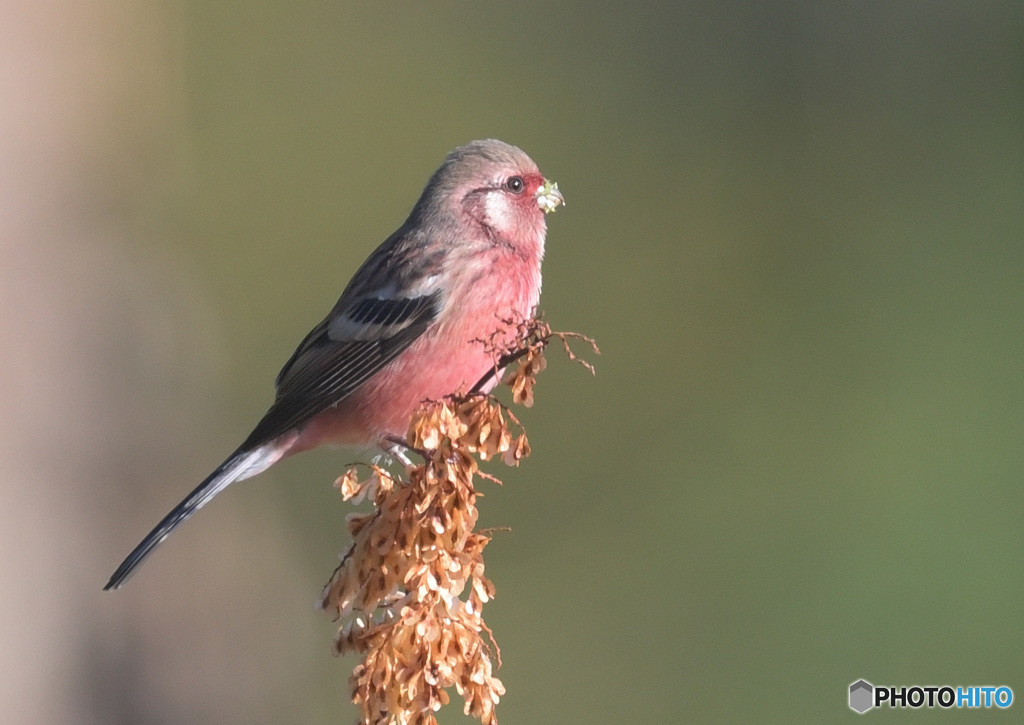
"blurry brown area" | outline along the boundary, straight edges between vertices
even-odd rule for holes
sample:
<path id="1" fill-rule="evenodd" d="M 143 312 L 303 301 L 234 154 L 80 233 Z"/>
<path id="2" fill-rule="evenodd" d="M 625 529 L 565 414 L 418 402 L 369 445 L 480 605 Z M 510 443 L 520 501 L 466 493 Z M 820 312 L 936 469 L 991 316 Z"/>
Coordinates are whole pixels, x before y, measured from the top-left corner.
<path id="1" fill-rule="evenodd" d="M 216 408 L 224 355 L 217 333 L 219 319 L 188 260 L 177 253 L 174 236 L 152 222 L 181 169 L 171 149 L 186 142 L 181 136 L 182 69 L 180 20 L 146 3 L 8 3 L 0 7 L 0 323 L 5 340 L 0 361 L 0 568 L 5 585 L 0 604 L 0 695 L 5 723 L 69 723 L 273 722 L 274 694 L 298 680 L 306 663 L 293 661 L 286 651 L 311 633 L 301 618 L 256 637 L 266 618 L 285 619 L 271 593 L 292 580 L 289 548 L 281 518 L 250 500 L 225 508 L 219 524 L 181 538 L 176 549 L 187 565 L 172 573 L 158 563 L 142 582 L 115 596 L 100 591 L 106 573 L 198 474 L 190 450 L 225 417 Z M 223 601 L 246 601 L 245 607 L 209 607 L 218 592 Z M 260 572 L 240 579 L 233 572 Z"/>

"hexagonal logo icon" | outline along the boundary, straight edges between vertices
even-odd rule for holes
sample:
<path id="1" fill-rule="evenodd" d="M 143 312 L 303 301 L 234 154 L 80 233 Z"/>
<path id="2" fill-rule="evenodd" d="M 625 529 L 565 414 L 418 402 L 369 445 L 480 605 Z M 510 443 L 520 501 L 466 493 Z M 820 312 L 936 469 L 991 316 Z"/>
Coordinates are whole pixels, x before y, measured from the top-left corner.
<path id="1" fill-rule="evenodd" d="M 849 707 L 858 713 L 863 714 L 873 707 L 873 685 L 862 679 L 852 683 L 849 687 Z"/>

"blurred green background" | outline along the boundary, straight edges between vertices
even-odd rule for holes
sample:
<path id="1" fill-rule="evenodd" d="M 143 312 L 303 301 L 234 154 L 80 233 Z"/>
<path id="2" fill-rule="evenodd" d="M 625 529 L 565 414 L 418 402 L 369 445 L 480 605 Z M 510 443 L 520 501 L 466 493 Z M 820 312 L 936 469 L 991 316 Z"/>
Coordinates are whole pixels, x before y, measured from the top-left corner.
<path id="1" fill-rule="evenodd" d="M 501 722 L 834 722 L 853 719 L 845 694 L 855 679 L 890 685 L 1007 685 L 1024 698 L 1024 525 L 1024 385 L 1024 5 L 1018 2 L 742 3 L 145 3 L 11 4 L 0 78 L 11 102 L 3 125 L 6 273 L 3 507 L 7 589 L 8 696 L 20 723 L 352 722 L 346 680 L 356 661 L 329 655 L 334 625 L 311 606 L 345 546 L 345 505 L 330 484 L 355 456 L 342 450 L 310 452 L 229 491 L 175 535 L 121 593 L 99 592 L 111 569 L 151 526 L 240 442 L 272 399 L 272 378 L 303 335 L 327 311 L 360 261 L 402 221 L 446 151 L 473 138 L 497 137 L 523 147 L 564 191 L 569 205 L 550 218 L 542 309 L 555 327 L 591 334 L 602 348 L 594 378 L 556 353 L 538 382 L 536 406 L 523 414 L 535 453 L 481 501 L 484 525 L 512 527 L 488 548 L 488 571 L 499 591 L 486 616 L 503 651 Z M 943 713 L 949 722 L 1013 717 L 1013 711 Z M 904 716 L 884 710 L 865 716 L 884 723 Z M 463 722 L 457 704 L 441 720 Z"/>

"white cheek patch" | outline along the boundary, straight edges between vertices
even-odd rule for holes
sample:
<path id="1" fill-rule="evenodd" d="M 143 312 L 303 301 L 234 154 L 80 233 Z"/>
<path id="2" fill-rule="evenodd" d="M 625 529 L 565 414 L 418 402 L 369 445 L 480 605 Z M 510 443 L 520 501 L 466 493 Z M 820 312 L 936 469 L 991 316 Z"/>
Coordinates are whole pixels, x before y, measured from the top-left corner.
<path id="1" fill-rule="evenodd" d="M 497 230 L 504 231 L 511 229 L 514 223 L 514 214 L 509 200 L 503 192 L 491 192 L 486 194 L 484 208 L 486 217 L 489 225 Z"/>

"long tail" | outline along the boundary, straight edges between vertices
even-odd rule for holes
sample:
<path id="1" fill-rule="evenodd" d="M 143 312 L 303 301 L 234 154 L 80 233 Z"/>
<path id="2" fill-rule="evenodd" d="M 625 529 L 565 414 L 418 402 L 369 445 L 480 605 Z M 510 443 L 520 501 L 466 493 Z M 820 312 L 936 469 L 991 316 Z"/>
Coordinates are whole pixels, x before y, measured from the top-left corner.
<path id="1" fill-rule="evenodd" d="M 136 569 L 173 530 L 233 482 L 254 476 L 268 468 L 285 455 L 288 447 L 278 440 L 265 443 L 251 450 L 239 449 L 223 463 L 165 517 L 156 526 L 126 558 L 111 576 L 103 590 L 119 589 Z"/>

